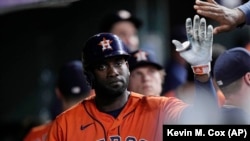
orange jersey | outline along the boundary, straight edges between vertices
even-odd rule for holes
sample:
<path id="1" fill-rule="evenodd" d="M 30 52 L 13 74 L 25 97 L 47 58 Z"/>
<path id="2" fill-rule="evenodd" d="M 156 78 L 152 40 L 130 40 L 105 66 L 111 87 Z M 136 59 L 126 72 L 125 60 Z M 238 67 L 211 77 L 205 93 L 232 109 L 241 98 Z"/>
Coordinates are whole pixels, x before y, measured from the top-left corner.
<path id="1" fill-rule="evenodd" d="M 105 113 L 101 112 L 97 109 L 94 101 L 94 97 L 90 99 L 86 100 L 61 114 L 56 118 L 51 127 L 50 131 L 48 135 L 47 141 L 75 141 L 79 140 L 92 141 L 128 141 L 132 140 L 143 141 L 161 141 L 163 136 L 162 130 L 163 124 L 167 124 L 176 123 L 180 116 L 182 111 L 188 105 L 175 98 L 160 97 L 154 96 L 146 96 L 139 94 L 131 92 L 127 103 L 117 118 Z"/>
<path id="2" fill-rule="evenodd" d="M 49 123 L 37 126 L 32 128 L 29 132 L 25 137 L 23 141 L 46 141 L 47 134 L 51 125 L 51 122 L 49 122 Z"/>

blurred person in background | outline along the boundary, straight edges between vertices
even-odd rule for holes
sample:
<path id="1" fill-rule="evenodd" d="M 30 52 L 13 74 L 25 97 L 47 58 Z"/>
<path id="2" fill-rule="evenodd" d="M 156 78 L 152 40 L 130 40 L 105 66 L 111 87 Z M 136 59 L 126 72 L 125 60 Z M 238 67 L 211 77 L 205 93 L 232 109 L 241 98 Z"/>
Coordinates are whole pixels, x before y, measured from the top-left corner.
<path id="1" fill-rule="evenodd" d="M 63 112 L 64 111 L 65 111 L 86 97 L 90 94 L 90 88 L 87 84 L 86 78 L 83 72 L 82 62 L 79 60 L 73 60 L 66 63 L 60 68 L 57 80 L 56 88 L 55 89 L 55 93 L 57 97 L 61 102 Z M 45 124 L 33 127 L 25 136 L 23 140 L 24 141 L 45 141 L 47 136 L 47 133 L 53 121 L 53 120 Z"/>
<path id="2" fill-rule="evenodd" d="M 128 90 L 146 95 L 151 95 L 160 96 L 162 91 L 162 87 L 164 80 L 165 75 L 166 75 L 165 71 L 163 67 L 158 61 L 155 53 L 149 50 L 141 49 L 131 53 L 131 55 L 129 59 L 128 58 L 129 69 L 131 73 L 130 75 L 129 82 Z"/>
<path id="3" fill-rule="evenodd" d="M 118 35 L 128 48 L 130 52 L 133 52 L 139 49 L 140 47 L 140 42 L 138 32 L 142 25 L 142 21 L 137 17 L 133 15 L 130 11 L 123 9 L 116 11 L 108 14 L 103 17 L 100 24 L 99 31 L 100 32 L 109 32 Z"/>

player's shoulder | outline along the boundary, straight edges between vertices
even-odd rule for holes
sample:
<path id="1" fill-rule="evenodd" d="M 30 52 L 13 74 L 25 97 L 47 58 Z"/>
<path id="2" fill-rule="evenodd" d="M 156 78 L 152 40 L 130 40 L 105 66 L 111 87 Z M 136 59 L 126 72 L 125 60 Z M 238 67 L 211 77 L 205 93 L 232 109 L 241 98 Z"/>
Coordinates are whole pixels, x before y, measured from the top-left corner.
<path id="1" fill-rule="evenodd" d="M 140 99 L 153 100 L 157 100 L 155 101 L 162 100 L 167 100 L 170 98 L 168 97 L 162 96 L 148 95 L 147 96 L 139 93 L 133 92 L 131 92 L 130 96 L 134 98 Z"/>
<path id="2" fill-rule="evenodd" d="M 137 98 L 141 99 L 144 95 L 140 94 L 141 93 L 132 92 L 131 90 L 130 95 L 130 97 Z"/>
<path id="3" fill-rule="evenodd" d="M 65 119 L 65 118 L 75 120 L 73 119 L 77 119 L 75 118 L 80 116 L 77 115 L 85 115 L 86 113 L 84 107 L 84 105 L 89 104 L 89 105 L 93 105 L 94 101 L 94 97 L 89 97 L 79 102 L 73 106 L 59 114 L 56 118 L 57 121 Z"/>
<path id="4" fill-rule="evenodd" d="M 49 122 L 41 125 L 36 126 L 32 128 L 31 129 L 26 136 L 25 135 L 24 141 L 37 140 L 42 139 L 46 137 L 47 133 L 48 132 L 50 127 L 51 127 L 52 123 L 52 121 Z"/>
<path id="5" fill-rule="evenodd" d="M 151 96 L 146 96 L 139 93 L 131 92 L 131 97 L 134 99 L 139 99 L 142 101 L 140 102 L 156 105 L 166 105 L 175 104 L 186 105 L 186 103 L 185 103 L 181 100 L 175 97 L 158 96 L 155 96 L 151 95 L 153 96 L 149 95 Z"/>
<path id="6" fill-rule="evenodd" d="M 66 116 L 69 117 L 67 116 L 74 115 L 81 112 L 82 106 L 82 101 L 78 103 L 68 109 L 64 111 L 58 115 L 57 114 L 56 120 L 57 120 Z"/>
<path id="7" fill-rule="evenodd" d="M 52 123 L 52 121 L 51 121 L 49 122 L 48 122 L 44 124 L 36 126 L 31 129 L 31 131 L 36 132 L 48 129 L 51 125 Z"/>
<path id="8" fill-rule="evenodd" d="M 144 109 L 153 109 L 155 110 L 160 109 L 164 109 L 168 107 L 172 107 L 174 105 L 180 107 L 186 107 L 183 105 L 187 105 L 187 104 L 180 100 L 174 97 L 156 96 L 147 96 L 137 93 L 131 92 L 130 97 L 128 102 L 130 106 L 138 107 L 142 107 Z"/>
<path id="9" fill-rule="evenodd" d="M 139 93 L 131 92 L 130 97 L 135 100 L 136 99 L 142 101 L 140 102 L 149 103 L 158 103 L 158 104 L 162 102 L 162 103 L 166 103 L 172 101 L 177 101 L 175 100 L 179 101 L 177 98 L 171 97 L 160 96 L 148 95 L 147 96 Z"/>

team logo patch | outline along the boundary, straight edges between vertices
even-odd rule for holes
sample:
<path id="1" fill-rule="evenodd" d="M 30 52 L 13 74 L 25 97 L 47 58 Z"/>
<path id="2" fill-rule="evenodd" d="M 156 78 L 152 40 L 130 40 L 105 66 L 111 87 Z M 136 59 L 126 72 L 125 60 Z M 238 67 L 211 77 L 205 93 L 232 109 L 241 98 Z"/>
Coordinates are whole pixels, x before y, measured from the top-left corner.
<path id="1" fill-rule="evenodd" d="M 134 55 L 136 58 L 136 60 L 137 62 L 142 61 L 147 61 L 148 60 L 147 57 L 147 53 L 143 51 L 139 51 Z"/>
<path id="2" fill-rule="evenodd" d="M 103 38 L 103 39 L 98 45 L 102 46 L 102 51 L 106 50 L 107 49 L 111 49 L 112 51 L 112 46 L 110 45 L 112 42 L 112 40 L 108 40 L 105 38 Z"/>

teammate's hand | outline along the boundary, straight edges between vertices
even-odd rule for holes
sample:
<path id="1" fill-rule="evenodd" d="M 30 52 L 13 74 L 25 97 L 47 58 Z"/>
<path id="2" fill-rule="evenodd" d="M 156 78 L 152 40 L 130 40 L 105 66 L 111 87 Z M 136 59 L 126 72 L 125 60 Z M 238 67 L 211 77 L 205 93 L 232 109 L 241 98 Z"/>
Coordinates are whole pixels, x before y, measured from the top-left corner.
<path id="1" fill-rule="evenodd" d="M 209 18 L 212 20 L 217 22 L 219 24 L 213 28 L 213 34 L 218 34 L 220 33 L 229 31 L 235 29 L 238 25 L 239 27 L 243 26 L 246 21 L 246 19 L 245 15 L 240 9 L 236 8 L 229 8 L 217 3 L 215 0 L 208 0 L 204 1 L 200 0 L 196 0 L 195 3 L 194 8 L 198 14 L 204 17 Z"/>

